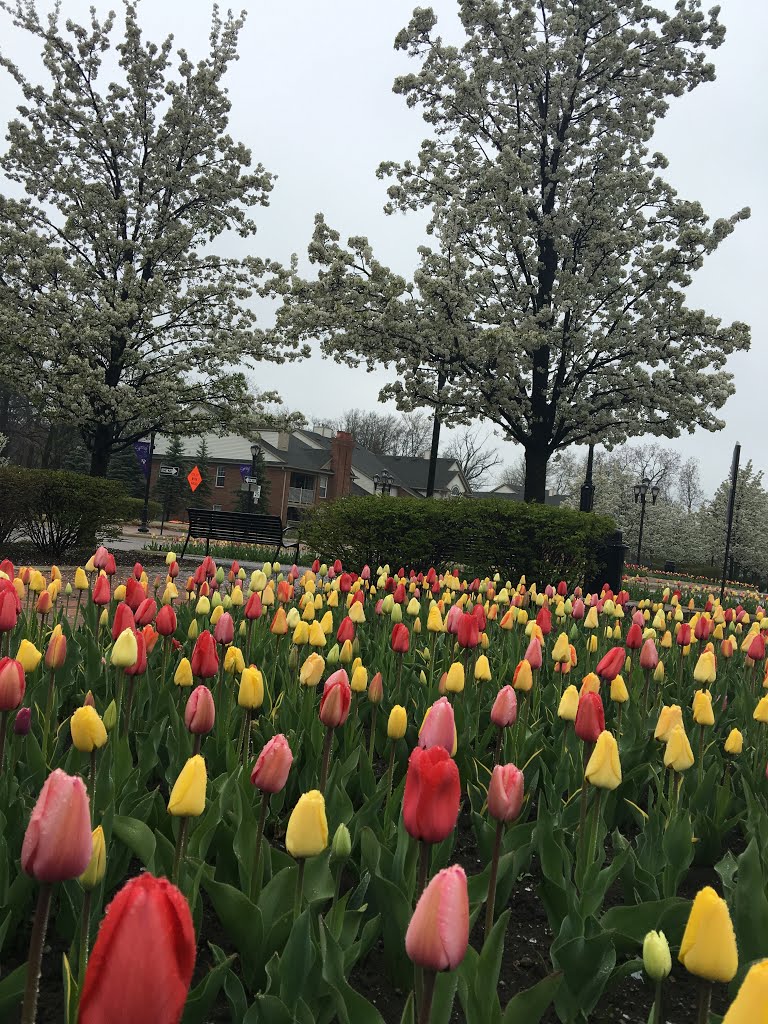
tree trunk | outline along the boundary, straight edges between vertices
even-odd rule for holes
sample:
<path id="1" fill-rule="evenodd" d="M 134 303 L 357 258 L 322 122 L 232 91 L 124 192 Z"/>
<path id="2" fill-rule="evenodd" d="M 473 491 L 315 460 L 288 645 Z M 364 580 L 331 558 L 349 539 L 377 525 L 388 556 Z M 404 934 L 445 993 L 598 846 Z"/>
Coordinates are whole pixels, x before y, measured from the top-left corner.
<path id="1" fill-rule="evenodd" d="M 112 452 L 113 437 L 111 427 L 104 424 L 99 424 L 94 431 L 91 457 L 90 476 L 105 477 L 107 473 Z"/>
<path id="2" fill-rule="evenodd" d="M 524 500 L 528 502 L 544 503 L 546 495 L 546 486 L 547 466 L 549 457 L 545 446 L 526 446 Z"/>

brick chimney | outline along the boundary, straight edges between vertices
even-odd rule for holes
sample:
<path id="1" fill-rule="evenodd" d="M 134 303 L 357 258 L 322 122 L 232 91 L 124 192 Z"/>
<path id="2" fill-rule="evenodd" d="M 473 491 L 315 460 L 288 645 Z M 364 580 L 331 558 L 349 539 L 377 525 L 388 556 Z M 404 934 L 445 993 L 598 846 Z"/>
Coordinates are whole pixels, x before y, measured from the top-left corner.
<path id="1" fill-rule="evenodd" d="M 329 491 L 330 496 L 339 497 L 350 494 L 351 490 L 352 455 L 355 443 L 353 434 L 339 430 L 331 443 L 331 466 L 333 474 Z"/>

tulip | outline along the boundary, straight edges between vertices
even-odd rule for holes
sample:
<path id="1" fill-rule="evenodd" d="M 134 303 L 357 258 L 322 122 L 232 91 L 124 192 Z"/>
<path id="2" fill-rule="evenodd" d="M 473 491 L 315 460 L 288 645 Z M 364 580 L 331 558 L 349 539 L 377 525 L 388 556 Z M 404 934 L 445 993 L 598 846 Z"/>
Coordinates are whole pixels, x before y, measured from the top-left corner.
<path id="1" fill-rule="evenodd" d="M 695 723 L 701 726 L 714 726 L 714 717 L 712 705 L 712 694 L 707 690 L 699 690 L 695 693 L 692 707 L 693 713 L 693 719 Z"/>
<path id="2" fill-rule="evenodd" d="M 376 704 L 380 703 L 383 699 L 383 681 L 381 672 L 377 672 L 372 678 L 368 687 L 368 699 L 371 703 Z"/>
<path id="3" fill-rule="evenodd" d="M 621 704 L 629 701 L 629 695 L 623 677 L 619 674 L 611 681 L 610 688 L 610 699 L 615 702 Z"/>
<path id="4" fill-rule="evenodd" d="M 168 803 L 168 811 L 172 816 L 185 818 L 192 817 L 199 817 L 205 809 L 207 778 L 206 766 L 203 758 L 198 754 L 188 759 L 173 786 Z"/>
<path id="5" fill-rule="evenodd" d="M 205 630 L 199 634 L 194 647 L 191 662 L 191 670 L 194 677 L 202 679 L 214 678 L 217 674 L 219 669 L 219 661 L 214 638 L 209 631 Z"/>
<path id="6" fill-rule="evenodd" d="M 325 667 L 325 662 L 321 655 L 313 652 L 308 657 L 302 665 L 299 674 L 299 678 L 301 685 L 315 688 L 320 681 Z"/>
<path id="7" fill-rule="evenodd" d="M 264 692 L 263 675 L 256 666 L 252 665 L 243 670 L 240 680 L 238 692 L 238 705 L 251 711 L 260 708 L 264 699 Z"/>
<path id="8" fill-rule="evenodd" d="M 403 817 L 405 828 L 413 838 L 428 843 L 440 842 L 453 832 L 458 816 L 461 792 L 458 769 L 443 745 L 426 748 L 416 747 L 409 758 L 403 802 Z"/>
<path id="9" fill-rule="evenodd" d="M 600 695 L 601 679 L 595 672 L 590 672 L 583 677 L 582 684 L 579 692 L 580 696 L 590 692 Z"/>
<path id="10" fill-rule="evenodd" d="M 410 643 L 410 636 L 407 626 L 401 623 L 396 623 L 393 627 L 391 638 L 391 648 L 394 652 L 402 655 L 408 652 Z"/>
<path id="11" fill-rule="evenodd" d="M 606 653 L 596 666 L 595 671 L 598 676 L 608 682 L 623 670 L 625 662 L 625 651 L 623 647 L 614 647 Z"/>
<path id="12" fill-rule="evenodd" d="M 766 694 L 757 704 L 753 713 L 753 719 L 758 722 L 765 724 L 768 723 L 768 694 Z"/>
<path id="13" fill-rule="evenodd" d="M 145 872 L 127 882 L 112 901 L 102 922 L 88 965 L 79 1005 L 78 1024 L 101 1024 L 105 1021 L 119 1021 L 130 1024 L 179 1024 L 193 974 L 196 952 L 196 940 L 189 905 L 181 892 L 167 880 Z"/>
<path id="14" fill-rule="evenodd" d="M 579 697 L 579 699 L 574 728 L 577 736 L 583 741 L 589 743 L 596 743 L 599 736 L 605 729 L 605 722 L 603 705 L 599 695 L 592 693 L 587 693 Z"/>
<path id="15" fill-rule="evenodd" d="M 572 684 L 566 688 L 561 697 L 558 708 L 558 717 L 565 721 L 575 721 L 577 716 L 580 698 L 579 693 L 575 686 Z"/>
<path id="16" fill-rule="evenodd" d="M 56 769 L 46 779 L 31 815 L 22 846 L 21 863 L 23 870 L 41 883 L 50 883 L 77 878 L 87 868 L 91 855 L 91 826 L 87 792 L 81 778 L 68 775 L 60 769 Z"/>
<path id="17" fill-rule="evenodd" d="M 363 693 L 367 690 L 368 676 L 367 669 L 362 665 L 358 665 L 353 670 L 352 677 L 350 683 L 352 691 L 358 693 Z"/>
<path id="18" fill-rule="evenodd" d="M 12 583 L 1 580 L 0 583 L 5 584 L 0 589 L 0 633 L 10 632 L 16 627 L 20 606 L 20 602 Z"/>
<path id="19" fill-rule="evenodd" d="M 228 612 L 224 612 L 219 618 L 215 625 L 214 632 L 214 638 L 217 644 L 224 646 L 232 643 L 234 638 L 234 623 L 232 617 Z"/>
<path id="20" fill-rule="evenodd" d="M 490 681 L 492 677 L 489 662 L 486 655 L 482 653 L 475 662 L 474 675 L 475 680 L 479 682 L 485 682 Z"/>
<path id="21" fill-rule="evenodd" d="M 177 618 L 175 610 L 171 604 L 164 604 L 157 614 L 155 625 L 158 632 L 161 636 L 168 637 L 173 636 L 177 628 Z"/>
<path id="22" fill-rule="evenodd" d="M 753 964 L 747 973 L 739 989 L 735 999 L 726 1013 L 722 1020 L 722 1024 L 764 1024 L 768 1018 L 767 1010 L 768 1006 L 768 959 L 764 959 Z"/>
<path id="23" fill-rule="evenodd" d="M 399 705 L 395 705 L 392 709 L 389 716 L 387 727 L 387 734 L 389 739 L 394 740 L 398 740 L 404 737 L 407 727 L 407 714 L 405 708 Z"/>
<path id="24" fill-rule="evenodd" d="M 94 707 L 87 705 L 75 710 L 70 720 L 70 728 L 73 744 L 79 752 L 90 753 L 104 746 L 107 741 L 107 733 L 103 722 Z"/>
<path id="25" fill-rule="evenodd" d="M 3 657 L 0 661 L 0 713 L 3 717 L 2 722 L 2 737 L 4 741 L 5 731 L 5 716 L 8 711 L 14 710 L 20 705 L 26 690 L 25 670 L 21 662 L 9 657 Z M 2 763 L 2 743 L 0 743 L 0 766 Z"/>
<path id="26" fill-rule="evenodd" d="M 111 599 L 111 595 L 109 579 L 106 575 L 99 575 L 96 580 L 92 594 L 92 602 L 98 606 L 105 606 L 109 604 Z"/>
<path id="27" fill-rule="evenodd" d="M 525 658 L 519 662 L 514 671 L 512 684 L 514 689 L 523 692 L 528 692 L 532 689 L 533 681 L 531 663 Z"/>
<path id="28" fill-rule="evenodd" d="M 195 753 L 199 753 L 199 742 L 197 738 L 210 732 L 213 728 L 215 721 L 215 705 L 212 694 L 209 688 L 201 684 L 192 691 L 186 704 L 184 717 L 185 725 L 189 732 L 196 737 L 195 748 Z"/>
<path id="29" fill-rule="evenodd" d="M 31 727 L 31 707 L 23 707 L 18 710 L 14 719 L 13 727 L 13 731 L 15 735 L 25 736 L 29 734 Z"/>
<path id="30" fill-rule="evenodd" d="M 291 856 L 302 861 L 307 858 L 321 853 L 328 847 L 328 829 L 324 796 L 317 790 L 312 790 L 301 795 L 289 818 L 285 840 L 286 849 Z"/>
<path id="31" fill-rule="evenodd" d="M 127 627 L 119 635 L 112 648 L 110 655 L 110 663 L 116 668 L 120 668 L 124 669 L 133 666 L 136 662 L 138 657 L 137 636 L 133 629 Z"/>
<path id="32" fill-rule="evenodd" d="M 710 887 L 706 886 L 696 894 L 681 943 L 678 959 L 689 972 L 706 981 L 729 983 L 738 970 L 738 954 L 733 926 L 726 902 Z"/>
<path id="33" fill-rule="evenodd" d="M 671 730 L 667 738 L 664 759 L 665 767 L 669 767 L 676 772 L 681 772 L 686 770 L 694 764 L 694 757 L 684 727 L 676 724 Z"/>
<path id="34" fill-rule="evenodd" d="M 537 671 L 542 667 L 543 659 L 542 647 L 538 637 L 532 636 L 523 659 L 529 664 L 531 671 Z"/>
<path id="35" fill-rule="evenodd" d="M 182 658 L 174 674 L 174 685 L 181 687 L 190 687 L 193 683 L 193 677 L 191 665 L 187 658 Z"/>
<path id="36" fill-rule="evenodd" d="M 507 684 L 499 690 L 490 714 L 490 719 L 492 723 L 501 729 L 509 727 L 515 723 L 517 716 L 517 699 L 515 691 L 513 687 Z"/>
<path id="37" fill-rule="evenodd" d="M 423 748 L 430 748 L 436 746 L 442 746 L 449 754 L 453 753 L 456 733 L 453 709 L 446 697 L 441 697 L 428 708 L 419 731 L 418 745 Z"/>
<path id="38" fill-rule="evenodd" d="M 725 752 L 732 755 L 737 755 L 742 753 L 743 747 L 743 735 L 738 729 L 734 728 L 729 733 L 724 745 Z"/>
<path id="39" fill-rule="evenodd" d="M 445 690 L 450 693 L 459 693 L 463 692 L 465 685 L 465 672 L 463 663 L 459 662 L 454 662 L 449 667 L 446 680 Z"/>
<path id="40" fill-rule="evenodd" d="M 658 983 L 667 977 L 671 971 L 671 956 L 668 942 L 663 932 L 651 931 L 645 935 L 643 942 L 643 963 L 645 971 L 652 980 Z"/>
<path id="41" fill-rule="evenodd" d="M 488 812 L 497 822 L 508 823 L 517 819 L 520 814 L 524 797 L 524 782 L 523 773 L 513 764 L 500 765 L 496 764 L 493 769 L 488 791 Z"/>
<path id="42" fill-rule="evenodd" d="M 436 972 L 455 969 L 463 960 L 467 949 L 469 937 L 469 906 L 466 874 L 460 866 L 454 865 L 437 873 L 420 896 L 406 933 L 406 951 L 413 963 L 425 971 L 423 996 L 420 1020 L 428 1022 L 430 1018 L 432 994 Z"/>
<path id="43" fill-rule="evenodd" d="M 277 734 L 266 743 L 258 757 L 251 773 L 251 783 L 263 793 L 269 795 L 280 792 L 284 788 L 293 760 L 293 756 L 287 740 L 282 734 Z"/>
<path id="44" fill-rule="evenodd" d="M 20 663 L 27 674 L 31 674 L 36 670 L 42 659 L 42 653 L 36 648 L 34 644 L 25 638 L 21 640 L 16 656 L 16 660 Z"/>
<path id="45" fill-rule="evenodd" d="M 600 789 L 615 790 L 621 782 L 622 774 L 618 748 L 615 738 L 609 731 L 604 731 L 598 736 L 595 746 L 585 770 L 585 777 L 590 784 Z"/>
<path id="46" fill-rule="evenodd" d="M 106 866 L 106 846 L 102 825 L 92 831 L 92 851 L 90 861 L 85 871 L 79 876 L 78 881 L 83 888 L 88 891 L 95 889 L 104 878 Z"/>
<path id="47" fill-rule="evenodd" d="M 682 725 L 683 721 L 682 716 L 682 711 L 679 705 L 673 705 L 669 706 L 662 706 L 654 733 L 654 738 L 666 743 L 673 729 L 678 725 Z"/>
<path id="48" fill-rule="evenodd" d="M 333 729 L 343 725 L 346 721 L 349 713 L 351 700 L 351 689 L 347 673 L 344 669 L 339 669 L 328 678 L 325 683 L 320 703 L 319 714 L 320 719 L 327 728 Z"/>

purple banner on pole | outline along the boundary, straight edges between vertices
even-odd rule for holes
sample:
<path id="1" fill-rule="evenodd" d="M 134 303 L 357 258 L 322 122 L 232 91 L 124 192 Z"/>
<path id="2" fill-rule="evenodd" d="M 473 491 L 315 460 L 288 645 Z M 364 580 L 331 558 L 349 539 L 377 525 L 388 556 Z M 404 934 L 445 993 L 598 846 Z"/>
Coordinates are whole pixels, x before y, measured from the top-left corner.
<path id="1" fill-rule="evenodd" d="M 251 464 L 241 464 L 239 467 L 239 471 L 242 479 L 244 479 L 250 475 L 251 468 Z"/>
<path id="2" fill-rule="evenodd" d="M 150 455 L 151 447 L 150 442 L 144 441 L 136 441 L 133 446 L 136 456 L 139 461 L 143 475 L 148 478 L 150 474 Z"/>

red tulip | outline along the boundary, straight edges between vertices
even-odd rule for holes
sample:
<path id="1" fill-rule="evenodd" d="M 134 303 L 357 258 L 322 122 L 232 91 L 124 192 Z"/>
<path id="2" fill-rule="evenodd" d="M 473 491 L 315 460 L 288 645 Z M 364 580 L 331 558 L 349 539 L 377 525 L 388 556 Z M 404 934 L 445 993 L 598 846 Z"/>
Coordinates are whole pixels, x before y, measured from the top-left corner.
<path id="1" fill-rule="evenodd" d="M 293 760 L 293 756 L 287 740 L 283 734 L 277 734 L 266 743 L 258 757 L 251 774 L 251 783 L 263 793 L 277 794 L 284 788 Z"/>
<path id="2" fill-rule="evenodd" d="M 175 633 L 177 626 L 177 618 L 176 613 L 171 604 L 163 605 L 157 614 L 155 626 L 159 634 L 165 637 L 171 636 Z"/>
<path id="3" fill-rule="evenodd" d="M 367 695 L 369 702 L 376 704 L 380 703 L 383 699 L 383 682 L 381 672 L 377 672 L 370 681 L 368 687 Z"/>
<path id="4" fill-rule="evenodd" d="M 67 640 L 65 635 L 60 631 L 61 627 L 57 625 L 52 633 L 47 646 L 45 657 L 45 664 L 47 668 L 56 671 L 62 668 L 66 659 L 67 649 Z"/>
<path id="5" fill-rule="evenodd" d="M 464 870 L 458 865 L 453 865 L 437 873 L 422 893 L 413 914 L 406 933 L 406 952 L 413 963 L 427 970 L 436 972 L 455 969 L 463 960 L 467 949 L 469 937 L 469 907 L 467 881 Z"/>
<path id="6" fill-rule="evenodd" d="M 92 597 L 93 602 L 97 605 L 103 606 L 108 605 L 111 599 L 111 592 L 109 578 L 105 575 L 99 575 L 94 586 Z"/>
<path id="7" fill-rule="evenodd" d="M 194 735 L 204 735 L 211 731 L 215 722 L 215 705 L 212 693 L 205 685 L 198 685 L 190 695 L 185 708 L 185 724 L 189 732 Z"/>
<path id="8" fill-rule="evenodd" d="M 598 737 L 605 729 L 605 722 L 603 705 L 599 694 L 588 692 L 579 697 L 577 712 L 574 727 L 577 736 L 584 742 L 595 743 Z"/>
<path id="9" fill-rule="evenodd" d="M 403 654 L 408 652 L 410 639 L 408 629 L 406 625 L 402 623 L 396 623 L 393 628 L 391 636 L 391 647 L 394 652 Z"/>
<path id="10" fill-rule="evenodd" d="M 9 580 L 13 580 L 16 575 L 14 564 L 10 559 L 4 558 L 0 563 L 0 572 L 5 573 Z"/>
<path id="11" fill-rule="evenodd" d="M 20 704 L 24 696 L 26 686 L 24 669 L 20 662 L 8 657 L 3 657 L 0 661 L 0 713 L 16 709 Z"/>
<path id="12" fill-rule="evenodd" d="M 288 603 L 293 599 L 294 593 L 294 589 L 291 583 L 286 580 L 282 580 L 278 583 L 277 590 L 277 597 L 279 602 L 284 603 Z"/>
<path id="13" fill-rule="evenodd" d="M 343 572 L 339 578 L 339 589 L 342 594 L 348 594 L 352 585 L 352 578 L 349 573 Z"/>
<path id="14" fill-rule="evenodd" d="M 15 628 L 20 608 L 18 596 L 11 582 L 3 579 L 0 582 L 0 632 L 9 632 Z"/>
<path id="15" fill-rule="evenodd" d="M 173 561 L 168 568 L 168 576 L 173 580 L 177 578 L 180 572 L 180 568 L 177 561 Z"/>
<path id="16" fill-rule="evenodd" d="M 403 819 L 406 830 L 415 839 L 431 843 L 442 842 L 454 830 L 458 816 L 461 792 L 458 768 L 443 746 L 434 746 L 427 749 L 418 746 L 412 751 L 408 765 L 403 802 Z"/>
<path id="17" fill-rule="evenodd" d="M 219 661 L 214 638 L 208 630 L 204 630 L 198 637 L 192 654 L 191 667 L 193 676 L 199 678 L 212 678 L 216 676 L 219 666 Z"/>
<path id="18" fill-rule="evenodd" d="M 522 807 L 524 796 L 524 779 L 523 774 L 513 763 L 504 765 L 496 765 L 493 769 L 488 791 L 488 810 L 490 815 L 499 822 L 507 823 L 515 820 L 519 817 Z"/>
<path id="19" fill-rule="evenodd" d="M 250 595 L 245 605 L 244 612 L 245 618 L 252 621 L 257 619 L 262 615 L 263 609 L 262 602 L 260 596 L 256 591 Z"/>
<path id="20" fill-rule="evenodd" d="M 490 714 L 490 719 L 493 724 L 500 728 L 508 727 L 515 723 L 517 715 L 517 700 L 515 690 L 511 685 L 506 685 L 499 690 Z"/>
<path id="21" fill-rule="evenodd" d="M 318 573 L 320 568 L 320 564 L 319 559 L 315 559 L 312 564 L 311 568 L 313 573 Z"/>
<path id="22" fill-rule="evenodd" d="M 338 574 L 342 572 L 342 562 L 337 558 L 333 564 L 334 573 Z"/>
<path id="23" fill-rule="evenodd" d="M 147 668 L 147 647 L 145 637 L 141 631 L 134 629 L 134 633 L 137 645 L 137 658 L 133 665 L 125 668 L 126 675 L 133 677 L 143 675 Z"/>
<path id="24" fill-rule="evenodd" d="M 480 633 L 484 632 L 486 627 L 487 621 L 485 610 L 482 604 L 476 604 L 471 613 L 477 621 L 478 627 Z"/>
<path id="25" fill-rule="evenodd" d="M 111 632 L 113 641 L 116 641 L 122 632 L 128 628 L 135 629 L 136 625 L 135 617 L 132 609 L 125 602 L 121 602 L 116 606 Z M 106 577 L 100 577 L 100 579 L 106 579 Z"/>
<path id="26" fill-rule="evenodd" d="M 747 656 L 754 662 L 765 660 L 766 652 L 765 639 L 763 633 L 757 633 L 753 638 L 747 652 Z"/>
<path id="27" fill-rule="evenodd" d="M 625 643 L 626 648 L 633 650 L 639 650 L 643 643 L 642 636 L 642 631 L 640 627 L 637 623 L 632 623 L 628 631 Z"/>
<path id="28" fill-rule="evenodd" d="M 547 605 L 542 605 L 536 617 L 536 621 L 545 637 L 550 633 L 552 628 L 551 621 L 551 614 Z"/>
<path id="29" fill-rule="evenodd" d="M 118 1024 L 178 1024 L 183 1012 L 195 964 L 196 940 L 189 905 L 181 892 L 165 878 L 157 878 L 145 872 L 127 882 L 108 906 L 89 960 L 79 1007 L 78 1024 L 103 1024 L 106 1020 Z"/>
<path id="30" fill-rule="evenodd" d="M 214 559 L 210 555 L 206 555 L 201 563 L 201 567 L 203 574 L 206 579 L 211 580 L 216 575 L 217 569 Z"/>
<path id="31" fill-rule="evenodd" d="M 446 750 L 449 755 L 453 752 L 455 737 L 455 722 L 453 708 L 445 695 L 433 703 L 428 710 L 421 727 L 418 741 L 420 747 L 425 748 L 440 746 Z"/>
<path id="32" fill-rule="evenodd" d="M 557 586 L 557 592 L 559 596 L 564 597 L 567 595 L 568 591 L 567 583 L 564 581 L 560 581 Z"/>
<path id="33" fill-rule="evenodd" d="M 399 583 L 395 588 L 393 594 L 394 602 L 398 604 L 403 604 L 406 600 L 407 595 L 406 594 L 405 586 L 403 583 Z"/>
<path id="34" fill-rule="evenodd" d="M 145 598 L 139 605 L 135 613 L 135 622 L 137 627 L 144 627 L 152 623 L 157 613 L 157 606 L 156 601 L 152 598 Z"/>
<path id="35" fill-rule="evenodd" d="M 51 595 L 47 590 L 43 590 L 39 595 L 36 604 L 36 612 L 41 615 L 46 615 L 51 611 L 53 603 Z"/>
<path id="36" fill-rule="evenodd" d="M 530 664 L 532 670 L 538 670 L 542 667 L 543 657 L 542 647 L 539 640 L 536 636 L 532 636 L 525 653 L 524 660 Z"/>
<path id="37" fill-rule="evenodd" d="M 691 642 L 691 629 L 689 623 L 681 623 L 677 632 L 676 641 L 679 646 L 682 647 L 688 646 Z"/>
<path id="38" fill-rule="evenodd" d="M 649 637 L 645 642 L 642 647 L 639 660 L 641 668 L 647 671 L 652 671 L 657 667 L 659 660 L 658 651 L 653 639 Z"/>
<path id="39" fill-rule="evenodd" d="M 341 645 L 348 640 L 353 642 L 355 635 L 355 626 L 349 616 L 345 616 L 341 621 L 337 631 L 336 638 L 339 644 Z"/>
<path id="40" fill-rule="evenodd" d="M 230 612 L 224 612 L 219 618 L 214 627 L 214 638 L 216 642 L 222 645 L 226 645 L 231 644 L 234 638 L 234 623 Z"/>
<path id="41" fill-rule="evenodd" d="M 583 599 L 579 597 L 574 601 L 571 614 L 573 619 L 577 621 L 583 619 L 585 615 L 585 605 Z"/>
<path id="42" fill-rule="evenodd" d="M 694 634 L 697 640 L 706 642 L 708 639 L 711 631 L 714 627 L 713 620 L 700 616 L 696 623 Z"/>
<path id="43" fill-rule="evenodd" d="M 595 669 L 596 674 L 602 679 L 608 682 L 612 681 L 624 668 L 626 653 L 624 647 L 614 647 L 609 650 L 598 663 Z"/>
<path id="44" fill-rule="evenodd" d="M 458 644 L 465 649 L 472 649 L 476 647 L 480 641 L 478 620 L 471 614 L 463 613 L 458 620 L 457 637 Z"/>
<path id="45" fill-rule="evenodd" d="M 24 736 L 29 734 L 31 727 L 31 707 L 21 707 L 14 718 L 13 729 L 14 734 Z"/>
<path id="46" fill-rule="evenodd" d="M 84 872 L 90 861 L 92 849 L 89 801 L 84 783 L 79 776 L 70 776 L 60 769 L 56 769 L 46 779 L 31 815 L 22 844 L 21 864 L 24 871 L 40 882 L 51 883 L 77 878 Z"/>
<path id="47" fill-rule="evenodd" d="M 142 583 L 130 576 L 126 582 L 125 589 L 126 593 L 125 600 L 128 605 L 134 613 L 145 598 L 146 594 L 141 584 Z"/>
<path id="48" fill-rule="evenodd" d="M 351 688 L 347 674 L 344 669 L 339 669 L 330 676 L 325 682 L 320 702 L 319 715 L 321 722 L 328 728 L 337 728 L 346 722 L 349 713 L 351 701 Z"/>

